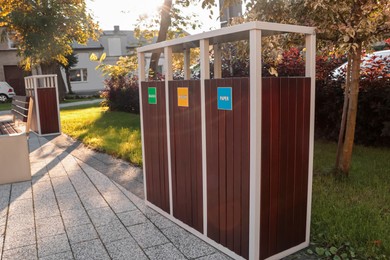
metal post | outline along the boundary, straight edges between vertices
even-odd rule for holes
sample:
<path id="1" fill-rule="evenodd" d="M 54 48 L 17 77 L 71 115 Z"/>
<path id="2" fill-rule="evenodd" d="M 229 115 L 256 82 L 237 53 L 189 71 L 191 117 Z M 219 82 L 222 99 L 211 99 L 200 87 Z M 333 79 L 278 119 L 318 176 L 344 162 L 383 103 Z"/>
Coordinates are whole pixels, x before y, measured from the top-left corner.
<path id="1" fill-rule="evenodd" d="M 145 200 L 147 200 L 146 170 L 145 155 L 144 131 L 143 117 L 143 113 L 142 92 L 142 81 L 145 81 L 145 54 L 143 53 L 138 53 L 138 76 L 139 96 L 140 111 L 141 131 L 142 151 L 143 168 L 143 172 L 144 192 Z"/>
<path id="2" fill-rule="evenodd" d="M 260 231 L 260 204 L 261 182 L 261 140 L 262 112 L 262 99 L 261 52 L 261 30 L 251 30 L 250 33 L 250 109 L 250 198 L 249 203 L 250 207 L 249 218 L 249 260 L 255 260 L 259 259 Z"/>
<path id="3" fill-rule="evenodd" d="M 222 69 L 221 52 L 220 46 L 219 44 L 215 44 L 213 47 L 214 51 L 214 79 L 222 78 Z"/>
<path id="4" fill-rule="evenodd" d="M 202 172 L 203 194 L 203 228 L 204 226 L 203 234 L 207 237 L 207 168 L 206 145 L 206 122 L 205 99 L 205 80 L 210 78 L 209 53 L 209 39 L 201 39 L 200 42 L 200 60 L 201 80 L 200 78 L 201 84 L 201 118 L 202 140 Z"/>
<path id="5" fill-rule="evenodd" d="M 168 180 L 169 192 L 170 210 L 170 214 L 173 215 L 173 201 L 172 186 L 171 153 L 170 130 L 170 124 L 169 101 L 169 80 L 173 80 L 172 59 L 172 47 L 165 47 L 164 50 L 164 59 L 165 81 L 165 87 L 166 109 L 166 116 L 167 138 L 167 146 L 168 168 Z"/>
<path id="6" fill-rule="evenodd" d="M 185 49 L 183 55 L 184 53 L 184 78 L 185 80 L 189 80 L 191 78 L 190 61 L 190 49 L 188 48 L 189 49 Z"/>

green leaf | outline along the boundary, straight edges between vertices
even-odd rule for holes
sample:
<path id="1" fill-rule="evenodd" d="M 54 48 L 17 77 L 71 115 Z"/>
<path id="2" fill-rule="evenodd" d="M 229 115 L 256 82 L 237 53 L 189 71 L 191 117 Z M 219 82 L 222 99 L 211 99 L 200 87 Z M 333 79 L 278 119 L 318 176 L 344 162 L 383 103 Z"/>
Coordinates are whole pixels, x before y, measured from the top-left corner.
<path id="1" fill-rule="evenodd" d="M 337 252 L 339 250 L 335 247 L 331 247 L 330 250 L 330 251 L 334 256 Z"/>
<path id="2" fill-rule="evenodd" d="M 308 248 L 307 253 L 311 255 L 315 253 L 310 249 L 309 250 Z"/>
<path id="3" fill-rule="evenodd" d="M 341 253 L 341 258 L 344 259 L 348 259 L 348 254 L 347 253 L 343 253 L 342 255 Z"/>
<path id="4" fill-rule="evenodd" d="M 336 256 L 333 257 L 333 260 L 341 260 L 341 258 L 340 257 L 336 255 Z"/>
<path id="5" fill-rule="evenodd" d="M 317 255 L 322 256 L 325 254 L 325 249 L 320 247 L 316 247 L 315 252 L 316 250 Z"/>

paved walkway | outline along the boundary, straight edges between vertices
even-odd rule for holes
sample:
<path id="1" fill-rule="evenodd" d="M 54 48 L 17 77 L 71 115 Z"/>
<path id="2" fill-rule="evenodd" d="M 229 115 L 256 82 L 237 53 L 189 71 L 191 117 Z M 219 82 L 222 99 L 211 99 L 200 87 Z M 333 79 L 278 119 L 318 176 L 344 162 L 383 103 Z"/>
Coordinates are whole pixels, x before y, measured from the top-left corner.
<path id="1" fill-rule="evenodd" d="M 142 181 L 138 172 L 130 165 L 121 165 L 120 161 L 87 151 L 77 143 L 69 141 L 63 136 L 50 140 L 31 134 L 29 142 L 32 173 L 32 181 L 17 183 L 10 185 L 0 185 L 0 259 L 139 259 L 230 259 L 214 248 L 186 231 L 151 209 L 145 206 L 141 192 L 137 196 L 127 190 L 137 189 Z M 127 180 L 131 179 L 134 183 L 126 189 L 111 179 L 115 175 L 120 183 L 119 175 L 108 170 L 112 168 L 125 171 Z"/>

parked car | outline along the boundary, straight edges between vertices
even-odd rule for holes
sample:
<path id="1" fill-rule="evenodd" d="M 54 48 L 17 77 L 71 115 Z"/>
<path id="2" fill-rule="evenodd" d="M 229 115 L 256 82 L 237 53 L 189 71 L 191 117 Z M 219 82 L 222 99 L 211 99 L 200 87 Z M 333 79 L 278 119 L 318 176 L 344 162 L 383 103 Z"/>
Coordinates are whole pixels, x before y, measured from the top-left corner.
<path id="1" fill-rule="evenodd" d="M 364 77 L 370 78 L 370 74 L 377 69 L 384 72 L 390 72 L 390 50 L 382 50 L 384 51 L 379 51 L 367 54 L 362 58 L 362 62 L 360 67 L 361 71 L 361 76 Z M 344 76 L 347 66 L 347 62 L 336 68 L 332 73 L 334 78 L 335 77 L 336 78 L 340 76 Z"/>
<path id="2" fill-rule="evenodd" d="M 0 102 L 3 103 L 7 101 L 8 99 L 12 99 L 12 97 L 16 95 L 13 88 L 6 82 L 0 82 Z"/>

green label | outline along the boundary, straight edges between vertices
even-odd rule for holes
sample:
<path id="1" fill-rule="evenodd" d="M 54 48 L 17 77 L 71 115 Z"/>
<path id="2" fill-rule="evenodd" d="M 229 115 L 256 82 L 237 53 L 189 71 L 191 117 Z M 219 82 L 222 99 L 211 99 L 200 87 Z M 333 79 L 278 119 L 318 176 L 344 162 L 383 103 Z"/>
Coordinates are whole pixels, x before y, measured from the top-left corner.
<path id="1" fill-rule="evenodd" d="M 148 103 L 151 104 L 157 104 L 157 94 L 156 87 L 149 87 L 148 90 Z"/>

